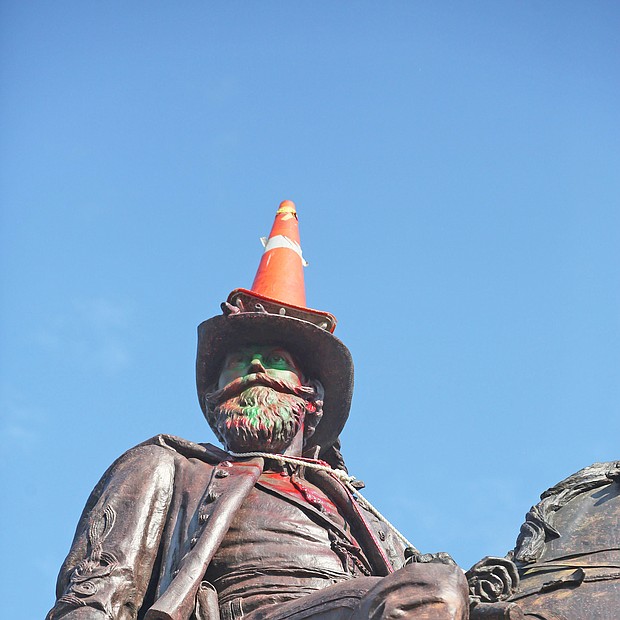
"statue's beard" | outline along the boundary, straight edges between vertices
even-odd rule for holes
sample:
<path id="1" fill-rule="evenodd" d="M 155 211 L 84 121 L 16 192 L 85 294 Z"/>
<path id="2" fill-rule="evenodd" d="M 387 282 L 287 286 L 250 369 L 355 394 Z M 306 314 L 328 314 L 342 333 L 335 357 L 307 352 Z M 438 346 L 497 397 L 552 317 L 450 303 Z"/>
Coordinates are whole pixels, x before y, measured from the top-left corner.
<path id="1" fill-rule="evenodd" d="M 291 393 L 285 393 L 257 382 L 239 393 L 220 400 L 217 393 L 209 395 L 208 400 L 220 401 L 209 410 L 209 422 L 216 435 L 228 450 L 235 452 L 263 451 L 273 453 L 282 452 L 289 446 L 301 427 L 308 407 L 314 409 L 306 399 Z"/>
<path id="2" fill-rule="evenodd" d="M 324 391 L 322 384 L 316 380 L 307 380 L 305 385 L 293 384 L 260 371 L 235 379 L 219 390 L 204 394 L 205 415 L 211 427 L 219 439 L 228 450 L 239 453 L 257 451 L 273 453 L 281 453 L 289 446 L 303 425 L 304 440 L 312 435 L 322 416 Z"/>

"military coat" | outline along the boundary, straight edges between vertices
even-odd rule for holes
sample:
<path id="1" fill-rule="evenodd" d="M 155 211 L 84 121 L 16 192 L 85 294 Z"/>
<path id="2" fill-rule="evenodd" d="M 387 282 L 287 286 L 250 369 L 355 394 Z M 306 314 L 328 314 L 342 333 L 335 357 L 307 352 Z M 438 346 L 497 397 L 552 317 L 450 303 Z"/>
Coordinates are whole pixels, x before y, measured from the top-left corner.
<path id="1" fill-rule="evenodd" d="M 101 618 L 121 620 L 170 618 L 176 620 L 188 620 L 194 612 L 196 596 L 208 565 L 223 539 L 236 512 L 262 474 L 263 460 L 259 458 L 236 460 L 223 450 L 209 444 L 198 444 L 168 435 L 159 435 L 127 451 L 111 465 L 93 491 L 81 516 L 71 548 L 58 576 L 56 605 L 48 614 L 47 620 L 79 620 Z M 364 509 L 340 481 L 328 472 L 313 472 L 312 482 L 326 494 L 349 524 L 375 575 L 385 576 L 404 565 L 404 545 L 389 526 Z"/>

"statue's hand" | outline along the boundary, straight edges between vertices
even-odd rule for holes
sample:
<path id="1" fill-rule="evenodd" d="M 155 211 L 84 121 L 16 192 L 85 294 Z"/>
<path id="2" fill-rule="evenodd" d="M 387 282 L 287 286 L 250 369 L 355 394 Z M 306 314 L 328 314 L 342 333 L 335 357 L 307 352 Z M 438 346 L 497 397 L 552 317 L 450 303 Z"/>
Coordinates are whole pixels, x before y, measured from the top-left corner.
<path id="1" fill-rule="evenodd" d="M 418 551 L 408 547 L 405 551 L 405 565 L 416 563 L 439 563 L 449 565 L 456 566 L 456 563 L 448 553 L 444 552 L 422 554 Z"/>

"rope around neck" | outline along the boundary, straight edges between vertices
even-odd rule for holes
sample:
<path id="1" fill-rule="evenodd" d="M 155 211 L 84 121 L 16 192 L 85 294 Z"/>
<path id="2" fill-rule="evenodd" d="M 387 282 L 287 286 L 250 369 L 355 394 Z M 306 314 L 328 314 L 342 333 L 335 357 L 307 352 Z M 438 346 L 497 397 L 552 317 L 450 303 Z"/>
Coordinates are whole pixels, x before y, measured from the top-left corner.
<path id="1" fill-rule="evenodd" d="M 419 553 L 416 547 L 380 512 L 365 498 L 361 494 L 352 484 L 356 478 L 339 469 L 334 469 L 324 462 L 318 462 L 314 460 L 301 457 L 294 457 L 257 451 L 242 453 L 229 452 L 233 457 L 242 458 L 260 457 L 273 460 L 285 464 L 291 464 L 317 471 L 323 471 L 335 477 L 343 483 L 358 503 L 381 521 L 391 528 L 396 535 L 406 546 L 411 548 L 414 553 Z"/>

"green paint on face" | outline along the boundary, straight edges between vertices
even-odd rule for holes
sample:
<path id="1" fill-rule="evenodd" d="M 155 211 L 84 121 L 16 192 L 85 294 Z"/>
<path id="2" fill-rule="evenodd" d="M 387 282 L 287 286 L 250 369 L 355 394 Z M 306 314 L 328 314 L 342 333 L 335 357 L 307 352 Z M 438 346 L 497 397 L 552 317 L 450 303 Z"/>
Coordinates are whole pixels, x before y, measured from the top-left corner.
<path id="1" fill-rule="evenodd" d="M 254 346 L 248 346 L 228 354 L 225 359 L 218 385 L 220 389 L 235 379 L 242 378 L 251 374 L 264 372 L 273 377 L 279 378 L 294 384 L 301 384 L 302 373 L 291 354 L 283 348 L 277 346 L 258 345 Z"/>

